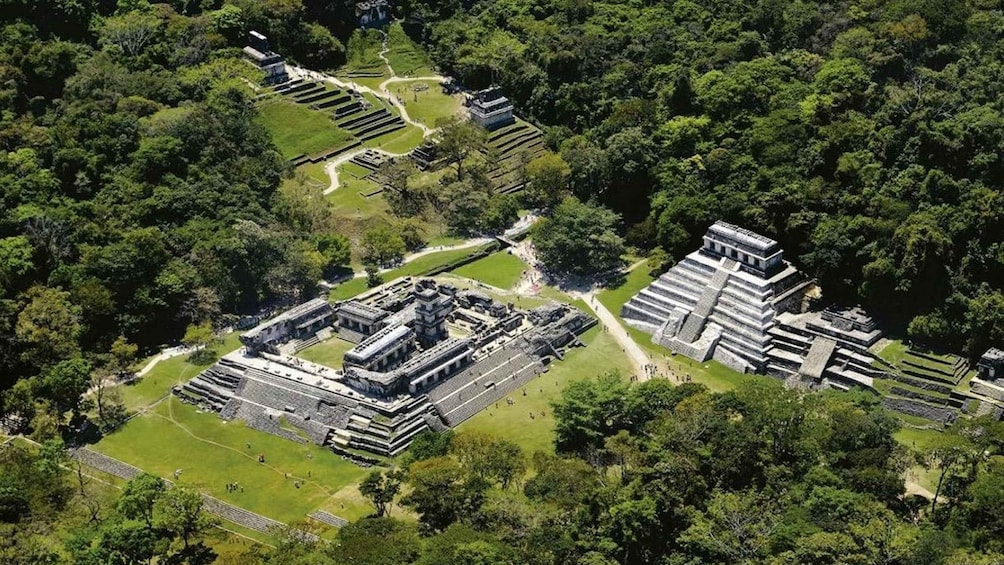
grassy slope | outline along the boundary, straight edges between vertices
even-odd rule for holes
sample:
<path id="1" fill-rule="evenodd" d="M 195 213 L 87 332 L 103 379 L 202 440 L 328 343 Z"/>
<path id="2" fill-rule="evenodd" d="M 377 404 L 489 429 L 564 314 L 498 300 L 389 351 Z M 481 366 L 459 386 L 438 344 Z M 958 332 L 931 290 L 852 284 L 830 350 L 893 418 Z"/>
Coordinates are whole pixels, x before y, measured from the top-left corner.
<path id="1" fill-rule="evenodd" d="M 173 386 L 185 382 L 213 363 L 198 365 L 189 363 L 187 354 L 159 362 L 152 370 L 139 380 L 119 387 L 124 404 L 129 411 L 133 412 L 156 401 L 169 395 Z M 236 350 L 240 345 L 237 331 L 227 335 L 221 344 L 215 347 L 216 352 L 220 355 Z"/>
<path id="2" fill-rule="evenodd" d="M 388 33 L 388 52 L 386 56 L 395 73 L 399 76 L 428 76 L 433 74 L 431 61 L 420 45 L 412 41 L 405 33 L 400 23 L 396 22 L 389 26 Z"/>
<path id="3" fill-rule="evenodd" d="M 479 248 L 473 247 L 463 249 L 446 251 L 430 254 L 381 275 L 385 281 L 390 281 L 398 277 L 418 274 L 439 265 L 450 263 L 468 255 L 477 252 Z M 331 300 L 340 300 L 350 298 L 367 290 L 366 280 L 363 276 L 351 280 L 334 287 L 329 294 Z"/>
<path id="4" fill-rule="evenodd" d="M 366 474 L 365 470 L 336 456 L 324 448 L 310 444 L 303 445 L 248 428 L 240 421 L 224 422 L 214 413 L 204 413 L 171 397 L 150 412 L 133 420 L 122 429 L 108 436 L 96 445 L 95 449 L 165 478 L 171 478 L 176 469 L 182 469 L 181 483 L 194 486 L 225 501 L 284 522 L 302 521 L 306 514 L 320 507 L 337 491 L 358 481 Z M 227 493 L 225 484 L 236 481 L 245 487 L 245 492 Z M 256 460 L 259 452 L 267 456 L 264 465 Z M 304 482 L 300 489 L 294 486 L 294 477 Z"/>
<path id="5" fill-rule="evenodd" d="M 268 129 L 282 154 L 287 159 L 303 154 L 312 155 L 341 146 L 349 142 L 352 137 L 350 133 L 335 126 L 325 113 L 316 111 L 283 99 L 275 99 L 258 106 L 258 122 Z"/>
<path id="6" fill-rule="evenodd" d="M 456 275 L 481 281 L 487 284 L 504 289 L 511 289 L 519 280 L 526 267 L 525 263 L 516 256 L 504 251 L 501 251 L 452 271 Z"/>
<path id="7" fill-rule="evenodd" d="M 458 431 L 476 430 L 507 438 L 519 444 L 528 454 L 538 451 L 553 452 L 554 432 L 554 421 L 550 403 L 559 397 L 565 386 L 572 381 L 596 376 L 609 369 L 622 369 L 630 364 L 612 336 L 601 332 L 599 328 L 593 328 L 581 337 L 588 347 L 573 349 L 567 354 L 564 360 L 553 363 L 548 372 L 542 375 L 525 387 L 526 397 L 517 392 L 511 396 L 517 403 L 510 407 L 503 401 L 474 416 L 459 427 Z M 540 416 L 542 410 L 546 416 Z M 535 416 L 530 418 L 531 411 Z"/>

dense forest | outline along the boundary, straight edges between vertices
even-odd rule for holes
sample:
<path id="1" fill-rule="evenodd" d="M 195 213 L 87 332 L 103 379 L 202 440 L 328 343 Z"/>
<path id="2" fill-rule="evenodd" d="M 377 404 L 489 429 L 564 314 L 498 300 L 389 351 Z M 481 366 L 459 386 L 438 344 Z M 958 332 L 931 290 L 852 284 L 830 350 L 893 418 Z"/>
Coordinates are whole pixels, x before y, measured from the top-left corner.
<path id="1" fill-rule="evenodd" d="M 581 200 L 597 199 L 623 215 L 629 243 L 669 258 L 690 252 L 709 223 L 722 218 L 779 239 L 790 258 L 819 279 L 828 300 L 864 303 L 915 339 L 976 355 L 1004 337 L 1004 301 L 999 282 L 1004 275 L 1001 175 L 1004 170 L 1001 88 L 1004 16 L 995 0 L 868 0 L 849 2 L 754 0 L 638 2 L 515 0 L 470 3 L 405 0 L 400 8 L 410 34 L 426 42 L 440 69 L 474 88 L 497 82 L 514 101 L 519 114 L 549 129 L 549 138 L 571 168 L 571 188 Z"/>
<path id="2" fill-rule="evenodd" d="M 963 421 L 921 456 L 939 478 L 936 507 L 922 497 L 905 494 L 901 471 L 913 462 L 906 448 L 892 438 L 900 423 L 869 395 L 788 391 L 776 380 L 749 381 L 730 393 L 717 394 L 691 383 L 676 386 L 662 378 L 630 386 L 615 373 L 571 384 L 553 408 L 557 421 L 557 456 L 538 453 L 529 457 L 510 441 L 472 432 L 421 437 L 413 444 L 402 471 L 375 472 L 361 485 L 361 492 L 374 503 L 375 515 L 341 529 L 336 545 L 317 545 L 291 539 L 276 550 L 259 553 L 256 563 L 326 563 L 368 565 L 624 564 L 695 565 L 703 564 L 988 565 L 1002 562 L 1000 505 L 1004 502 L 1004 471 L 999 462 L 1004 433 L 1000 423 L 985 418 Z M 395 517 L 400 505 L 419 514 L 419 525 Z"/>
<path id="3" fill-rule="evenodd" d="M 753 0 L 635 2 L 516 0 L 431 2 L 404 0 L 395 7 L 409 34 L 428 48 L 440 70 L 472 88 L 499 83 L 522 116 L 543 128 L 554 154 L 527 167 L 532 182 L 521 204 L 554 209 L 534 233 L 544 261 L 562 270 L 582 271 L 617 266 L 626 243 L 651 257 L 657 271 L 692 249 L 708 224 L 722 218 L 779 239 L 794 262 L 820 280 L 827 300 L 862 303 L 917 341 L 974 355 L 1004 340 L 1004 236 L 1003 7 L 995 0 L 863 0 L 856 2 Z M 262 30 L 289 61 L 324 70 L 342 64 L 353 26 L 353 2 L 312 0 L 0 0 L 0 416 L 8 430 L 46 440 L 79 423 L 95 401 L 101 426 L 114 427 L 125 414 L 100 384 L 164 342 L 202 343 L 235 316 L 312 295 L 319 278 L 349 264 L 350 248 L 317 190 L 282 180 L 292 173 L 256 116 L 254 86 L 260 78 L 239 56 L 247 30 Z M 792 392 L 771 381 L 748 383 L 727 394 L 659 380 L 632 386 L 610 374 L 571 385 L 555 405 L 558 455 L 526 454 L 508 440 L 472 434 L 422 436 L 397 472 L 376 472 L 359 486 L 376 514 L 342 529 L 334 545 L 314 545 L 295 535 L 234 561 L 244 563 L 594 564 L 809 563 L 982 565 L 1003 562 L 1004 430 L 983 417 L 960 421 L 918 460 L 892 438 L 899 423 L 867 396 Z M 14 563 L 207 562 L 215 556 L 201 539 L 212 526 L 195 494 L 143 476 L 121 493 L 102 493 L 73 475 L 59 440 L 0 447 L 0 561 Z M 448 193 L 441 205 L 466 232 L 498 228 L 516 216 L 516 202 L 481 192 Z M 918 462 L 937 473 L 934 503 L 904 493 L 902 472 Z M 459 127 L 445 138 L 459 155 L 473 146 Z M 462 159 L 455 162 L 457 179 L 484 188 Z M 411 210 L 406 174 L 393 210 Z M 394 516 L 401 506 L 418 516 L 418 524 Z"/>
<path id="4" fill-rule="evenodd" d="M 0 390 L 18 386 L 1 396 L 0 416 L 14 416 L 13 429 L 26 428 L 43 412 L 60 418 L 75 409 L 93 371 L 99 379 L 126 367 L 138 351 L 189 336 L 204 336 L 227 321 L 225 314 L 252 312 L 261 305 L 311 295 L 323 272 L 348 263 L 348 241 L 334 233 L 321 196 L 279 184 L 288 169 L 268 134 L 256 121 L 252 87 L 260 79 L 253 68 L 239 57 L 248 28 L 267 29 L 295 60 L 337 62 L 344 53 L 340 42 L 320 24 L 308 22 L 303 5 L 295 2 L 180 2 L 153 5 L 143 0 L 117 2 L 4 0 L 0 4 L 0 208 Z M 50 404 L 37 410 L 36 399 Z"/>

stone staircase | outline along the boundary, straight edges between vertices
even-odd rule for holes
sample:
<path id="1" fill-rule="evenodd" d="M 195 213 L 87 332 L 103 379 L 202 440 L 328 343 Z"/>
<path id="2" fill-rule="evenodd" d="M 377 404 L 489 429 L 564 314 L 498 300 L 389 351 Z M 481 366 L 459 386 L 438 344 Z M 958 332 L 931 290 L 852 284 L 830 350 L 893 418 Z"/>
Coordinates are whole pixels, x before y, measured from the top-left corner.
<path id="1" fill-rule="evenodd" d="M 722 269 L 716 272 L 711 279 L 709 285 L 705 288 L 693 310 L 688 316 L 677 337 L 681 342 L 692 343 L 699 337 L 721 294 L 731 275 L 732 268 L 736 265 L 734 261 L 726 259 Z M 731 261 L 731 265 L 726 264 Z"/>

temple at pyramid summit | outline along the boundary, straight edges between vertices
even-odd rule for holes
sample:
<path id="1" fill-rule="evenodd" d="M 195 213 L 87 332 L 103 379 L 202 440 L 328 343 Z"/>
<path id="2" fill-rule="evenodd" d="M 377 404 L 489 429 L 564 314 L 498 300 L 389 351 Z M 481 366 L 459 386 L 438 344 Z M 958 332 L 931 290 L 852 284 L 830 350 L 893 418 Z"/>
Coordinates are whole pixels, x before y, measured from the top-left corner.
<path id="1" fill-rule="evenodd" d="M 712 358 L 737 371 L 768 374 L 785 380 L 790 386 L 847 389 L 855 386 L 873 389 L 873 379 L 881 374 L 872 367 L 876 357 L 868 350 L 881 338 L 881 332 L 867 314 L 859 308 L 830 307 L 821 311 L 807 311 L 811 298 L 819 294 L 815 282 L 783 259 L 783 251 L 777 241 L 719 220 L 706 231 L 701 248 L 691 253 L 624 305 L 620 315 L 630 325 L 652 334 L 654 342 L 677 353 L 702 362 Z"/>

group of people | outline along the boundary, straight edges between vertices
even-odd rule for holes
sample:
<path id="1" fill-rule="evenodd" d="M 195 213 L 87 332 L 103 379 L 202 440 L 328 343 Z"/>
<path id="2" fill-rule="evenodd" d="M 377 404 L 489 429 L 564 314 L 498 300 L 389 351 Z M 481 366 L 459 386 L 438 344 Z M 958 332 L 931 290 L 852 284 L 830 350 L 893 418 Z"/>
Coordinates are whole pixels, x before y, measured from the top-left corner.
<path id="1" fill-rule="evenodd" d="M 238 491 L 242 493 L 244 492 L 244 487 L 240 485 L 236 482 L 226 484 L 226 489 L 228 493 L 233 493 Z"/>

